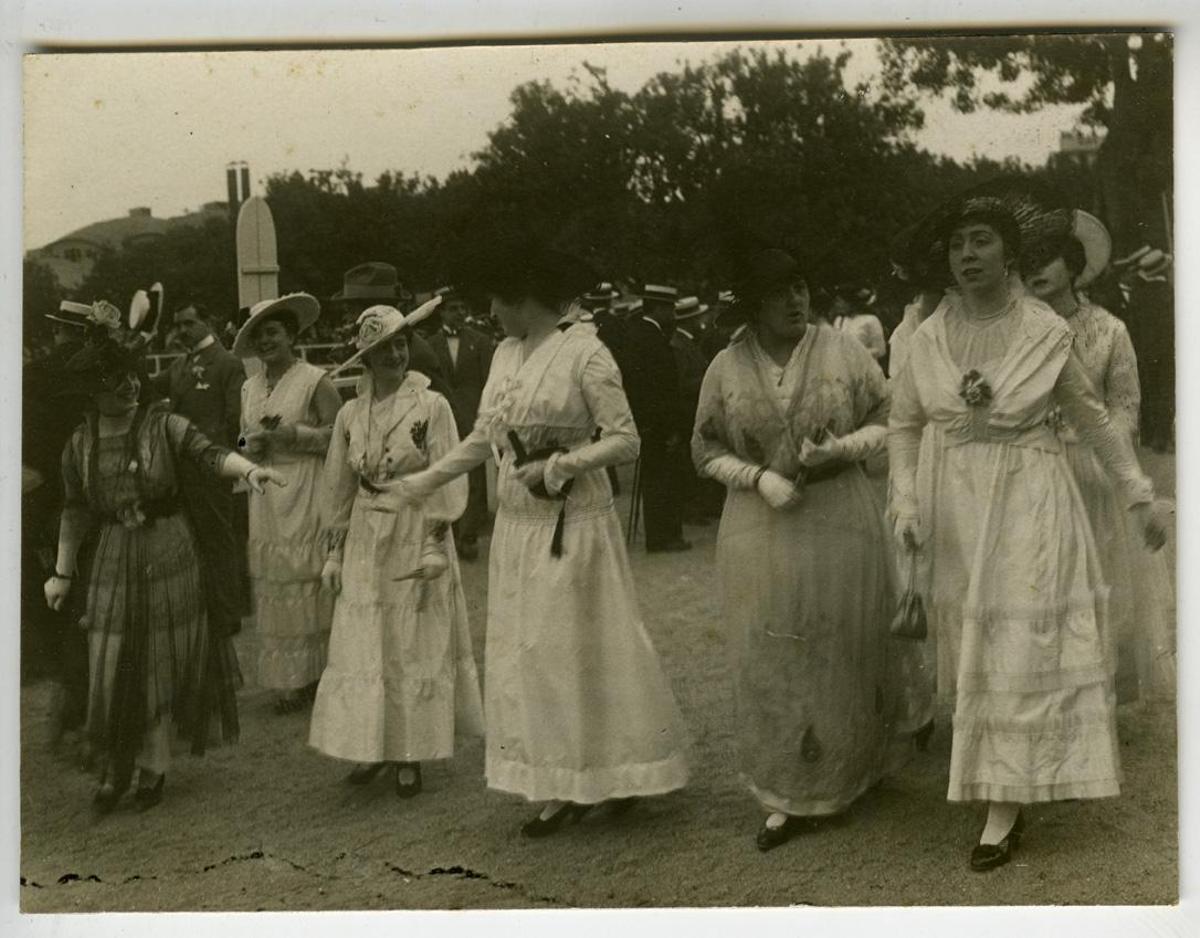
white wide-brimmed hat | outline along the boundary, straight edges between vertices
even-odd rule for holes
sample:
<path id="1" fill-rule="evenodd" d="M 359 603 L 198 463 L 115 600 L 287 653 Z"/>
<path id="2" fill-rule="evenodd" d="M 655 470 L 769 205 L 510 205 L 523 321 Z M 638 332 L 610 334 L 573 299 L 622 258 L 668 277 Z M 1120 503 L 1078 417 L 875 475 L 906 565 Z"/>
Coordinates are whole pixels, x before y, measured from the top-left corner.
<path id="1" fill-rule="evenodd" d="M 700 316 L 707 312 L 709 308 L 708 305 L 701 303 L 697 296 L 688 296 L 680 299 L 675 306 L 675 315 L 676 321 L 687 321 Z"/>
<path id="2" fill-rule="evenodd" d="M 59 323 L 80 328 L 85 328 L 94 323 L 92 305 L 64 300 L 60 304 L 58 311 L 44 314 L 44 318 Z"/>
<path id="3" fill-rule="evenodd" d="M 1085 258 L 1085 267 L 1075 279 L 1075 287 L 1082 288 L 1093 282 L 1108 266 L 1112 251 L 1111 237 L 1107 229 L 1099 219 L 1086 211 L 1075 210 L 1073 214 L 1072 233 L 1082 246 Z"/>
<path id="4" fill-rule="evenodd" d="M 250 308 L 249 317 L 239 330 L 232 347 L 233 354 L 243 358 L 255 357 L 256 353 L 254 349 L 251 337 L 257 326 L 266 318 L 284 311 L 291 312 L 295 318 L 297 326 L 297 334 L 301 333 L 315 322 L 320 312 L 320 306 L 316 298 L 306 293 L 298 292 L 274 299 L 261 301 Z"/>
<path id="5" fill-rule="evenodd" d="M 414 326 L 429 317 L 443 301 L 445 295 L 437 295 L 407 315 L 403 314 L 395 307 L 383 304 L 372 306 L 363 311 L 356 320 L 357 333 L 354 340 L 355 352 L 351 357 L 331 371 L 329 375 L 334 376 L 358 363 L 375 347 L 387 341 L 403 330 Z"/>

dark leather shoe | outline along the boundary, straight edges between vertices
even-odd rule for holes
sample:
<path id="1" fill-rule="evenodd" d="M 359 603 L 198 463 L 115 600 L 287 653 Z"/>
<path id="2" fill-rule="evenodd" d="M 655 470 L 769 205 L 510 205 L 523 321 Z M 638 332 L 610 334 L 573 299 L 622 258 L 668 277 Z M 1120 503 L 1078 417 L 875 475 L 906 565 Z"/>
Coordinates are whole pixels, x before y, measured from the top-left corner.
<path id="1" fill-rule="evenodd" d="M 378 763 L 361 764 L 357 765 L 346 777 L 346 782 L 353 785 L 365 785 L 372 781 L 387 764 L 386 762 L 376 762 Z"/>
<path id="2" fill-rule="evenodd" d="M 812 819 L 788 816 L 782 825 L 775 827 L 768 826 L 765 820 L 756 837 L 756 844 L 760 851 L 767 852 L 785 843 L 798 833 L 815 828 L 815 823 Z"/>
<path id="3" fill-rule="evenodd" d="M 157 782 L 152 786 L 139 786 L 133 797 L 138 811 L 144 812 L 160 804 L 162 800 L 165 781 L 165 773 L 158 777 Z"/>
<path id="4" fill-rule="evenodd" d="M 539 814 L 525 823 L 521 828 L 521 833 L 525 836 L 531 838 L 539 838 L 551 835 L 557 831 L 567 819 L 579 820 L 589 811 L 591 806 L 571 803 L 566 803 L 548 818 L 543 819 Z"/>
<path id="5" fill-rule="evenodd" d="M 1013 826 L 1005 837 L 998 843 L 993 845 L 979 844 L 973 848 L 970 858 L 970 867 L 973 871 L 984 872 L 1006 864 L 1010 861 L 1019 841 L 1024 828 L 1023 813 L 1019 812 Z"/>
<path id="6" fill-rule="evenodd" d="M 405 798 L 414 797 L 422 791 L 422 780 L 420 763 L 397 763 L 396 768 L 395 790 L 398 797 Z M 410 782 L 401 782 L 399 776 L 400 769 L 409 768 L 414 771 L 414 780 Z"/>

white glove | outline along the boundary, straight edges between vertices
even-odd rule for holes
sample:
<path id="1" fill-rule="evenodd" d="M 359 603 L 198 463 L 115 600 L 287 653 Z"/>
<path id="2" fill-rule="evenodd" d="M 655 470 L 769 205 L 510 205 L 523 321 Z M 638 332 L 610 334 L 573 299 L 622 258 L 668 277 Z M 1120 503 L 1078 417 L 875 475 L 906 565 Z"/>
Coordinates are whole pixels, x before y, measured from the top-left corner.
<path id="1" fill-rule="evenodd" d="M 785 510 L 794 506 L 801 500 L 803 493 L 794 483 L 775 471 L 767 469 L 759 478 L 757 484 L 757 490 L 770 507 L 777 510 Z"/>
<path id="2" fill-rule="evenodd" d="M 1150 550 L 1156 552 L 1165 545 L 1167 537 L 1167 527 L 1171 513 L 1169 504 L 1159 499 L 1152 502 L 1141 503 L 1133 506 L 1131 510 L 1143 535 L 1145 545 Z"/>
<path id="3" fill-rule="evenodd" d="M 330 558 L 325 561 L 321 574 L 321 587 L 336 596 L 342 591 L 342 563 L 336 559 Z"/>
<path id="4" fill-rule="evenodd" d="M 427 581 L 436 579 L 442 575 L 448 567 L 448 561 L 444 552 L 440 550 L 429 550 L 422 555 L 421 565 L 418 569 L 417 578 Z"/>
<path id="5" fill-rule="evenodd" d="M 44 583 L 44 592 L 48 607 L 55 612 L 60 611 L 64 606 L 71 588 L 71 580 L 57 576 L 53 576 Z"/>
<path id="6" fill-rule="evenodd" d="M 424 500 L 436 490 L 440 484 L 429 470 L 424 470 L 404 477 L 394 483 L 379 486 L 385 489 L 395 489 L 405 501 L 412 503 L 418 503 Z"/>
<path id="7" fill-rule="evenodd" d="M 814 468 L 842 457 L 841 450 L 841 441 L 833 437 L 829 437 L 819 445 L 806 438 L 800 447 L 799 458 L 801 464 L 808 468 Z"/>
<path id="8" fill-rule="evenodd" d="M 894 530 L 896 541 L 901 551 L 911 553 L 919 551 L 924 542 L 924 535 L 918 517 L 911 515 L 902 515 L 896 518 Z"/>
<path id="9" fill-rule="evenodd" d="M 258 494 L 262 494 L 269 483 L 281 487 L 287 487 L 287 478 L 276 470 L 268 467 L 256 466 L 247 473 L 245 480 L 252 490 Z"/>

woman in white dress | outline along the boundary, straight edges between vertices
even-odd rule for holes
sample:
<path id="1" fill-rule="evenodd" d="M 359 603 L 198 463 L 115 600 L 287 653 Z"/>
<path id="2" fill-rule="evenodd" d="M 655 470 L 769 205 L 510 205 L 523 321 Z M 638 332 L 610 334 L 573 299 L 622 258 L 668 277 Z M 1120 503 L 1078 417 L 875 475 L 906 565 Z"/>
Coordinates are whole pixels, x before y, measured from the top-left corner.
<path id="1" fill-rule="evenodd" d="M 956 684 L 948 800 L 988 802 L 988 818 L 970 861 L 971 869 L 986 871 L 1009 861 L 1023 827 L 1021 804 L 1118 795 L 1120 772 L 1111 663 L 1103 642 L 1107 592 L 1086 510 L 1061 444 L 1046 422 L 1056 404 L 1118 481 L 1123 501 L 1152 548 L 1164 543 L 1163 517 L 1126 435 L 1115 430 L 1072 349 L 1072 331 L 1048 306 L 1026 295 L 1013 271 L 1022 235 L 1009 204 L 997 197 L 975 197 L 955 203 L 938 230 L 957 289 L 912 336 L 908 361 L 894 384 L 889 437 L 896 535 L 902 546 L 926 552 L 929 578 L 925 588 L 943 665 L 940 675 Z M 937 424 L 940 437 L 919 498 L 917 462 L 925 424 Z"/>
<path id="2" fill-rule="evenodd" d="M 320 307 L 313 297 L 300 293 L 258 303 L 237 335 L 232 351 L 242 358 L 257 356 L 265 367 L 245 381 L 242 390 L 242 435 L 239 443 L 250 457 L 279 471 L 289 482 L 286 488 L 272 489 L 250 502 L 248 556 L 255 621 L 260 642 L 257 673 L 258 685 L 277 692 L 276 711 L 287 714 L 303 707 L 311 698 L 325 664 L 333 598 L 321 589 L 321 572 L 325 556 L 318 543 L 320 476 L 334 421 L 342 400 L 323 369 L 298 359 L 294 348 L 298 335 L 316 320 Z"/>
<path id="3" fill-rule="evenodd" d="M 437 461 L 459 442 L 450 405 L 421 373 L 409 371 L 408 331 L 438 305 L 440 297 L 406 317 L 391 306 L 370 306 L 358 319 L 357 353 L 341 367 L 362 360 L 367 368 L 357 396 L 338 413 L 325 466 L 322 524 L 328 555 L 322 575 L 323 584 L 336 597 L 328 661 L 316 694 L 309 743 L 326 755 L 359 763 L 347 778 L 353 785 L 369 782 L 385 764 L 394 764 L 396 794 L 410 798 L 422 789 L 421 762 L 452 757 L 456 735 L 482 735 L 482 707 L 463 592 L 449 524 L 464 512 L 468 495 L 465 477 L 445 485 L 417 508 L 401 499 L 394 482 Z"/>
<path id="4" fill-rule="evenodd" d="M 1119 492 L 1091 447 L 1082 441 L 1078 432 L 1054 413 L 1053 418 L 1087 509 L 1101 559 L 1105 581 L 1109 587 L 1108 641 L 1116 659 L 1116 687 L 1118 704 L 1155 698 L 1173 699 L 1175 692 L 1175 651 L 1172 585 L 1163 553 L 1148 552 L 1122 505 Z M 1087 212 L 1073 212 L 1073 228 L 1039 245 L 1024 276 L 1026 286 L 1065 320 L 1074 336 L 1073 348 L 1116 429 L 1137 444 L 1141 397 L 1136 356 L 1126 327 L 1118 318 L 1080 294 L 1108 265 L 1111 242 L 1103 225 Z"/>
<path id="5" fill-rule="evenodd" d="M 498 263 L 489 278 L 493 310 L 508 336 L 495 353 L 476 425 L 459 446 L 429 469 L 400 483 L 415 497 L 424 497 L 496 454 L 499 462 L 498 507 L 490 554 L 485 686 L 487 726 L 486 771 L 488 786 L 545 804 L 521 829 L 528 836 L 545 836 L 598 803 L 612 800 L 622 810 L 636 797 L 667 793 L 686 784 L 685 733 L 681 717 L 639 612 L 625 546 L 605 468 L 635 460 L 640 444 L 615 362 L 590 325 L 563 319 L 571 300 L 592 285 L 590 276 L 572 276 L 573 260 L 552 251 Z"/>
<path id="6" fill-rule="evenodd" d="M 888 395 L 883 372 L 856 338 L 825 323 L 809 321 L 809 290 L 796 262 L 781 250 L 756 254 L 737 295 L 751 322 L 745 335 L 718 354 L 705 375 L 691 448 L 699 472 L 728 487 L 716 548 L 723 612 L 733 654 L 739 767 L 743 782 L 768 814 L 755 842 L 768 851 L 827 817 L 839 814 L 905 759 L 913 733 L 928 721 L 931 700 L 919 667 L 919 648 L 891 637 L 888 628 L 897 600 L 892 544 L 880 499 L 862 464 L 885 448 Z"/>

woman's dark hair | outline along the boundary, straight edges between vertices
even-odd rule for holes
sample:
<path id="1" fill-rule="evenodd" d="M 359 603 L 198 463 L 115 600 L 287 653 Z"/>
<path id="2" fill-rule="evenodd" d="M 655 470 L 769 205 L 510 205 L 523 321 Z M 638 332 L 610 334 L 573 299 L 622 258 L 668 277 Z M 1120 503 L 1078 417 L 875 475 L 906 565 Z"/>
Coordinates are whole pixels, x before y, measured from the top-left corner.
<path id="1" fill-rule="evenodd" d="M 514 244 L 499 246 L 483 258 L 469 279 L 474 287 L 509 302 L 515 302 L 528 297 L 549 308 L 555 309 L 586 292 L 596 284 L 598 276 L 588 263 L 568 252 L 546 246 Z"/>
<path id="2" fill-rule="evenodd" d="M 1010 209 L 1006 207 L 1000 199 L 992 197 L 978 197 L 966 200 L 948 215 L 941 229 L 943 243 L 948 248 L 949 240 L 954 231 L 970 224 L 984 224 L 994 229 L 1002 240 L 1006 257 L 1015 262 L 1021 255 L 1022 241 L 1019 223 Z"/>
<path id="3" fill-rule="evenodd" d="M 251 333 L 252 337 L 257 335 L 263 326 L 268 322 L 278 322 L 287 332 L 293 344 L 300 333 L 298 320 L 295 313 L 289 309 L 281 309 L 263 316 L 255 325 Z"/>

